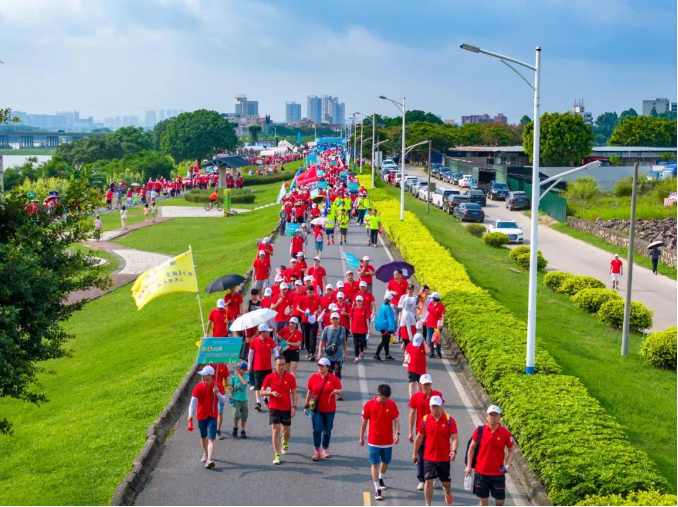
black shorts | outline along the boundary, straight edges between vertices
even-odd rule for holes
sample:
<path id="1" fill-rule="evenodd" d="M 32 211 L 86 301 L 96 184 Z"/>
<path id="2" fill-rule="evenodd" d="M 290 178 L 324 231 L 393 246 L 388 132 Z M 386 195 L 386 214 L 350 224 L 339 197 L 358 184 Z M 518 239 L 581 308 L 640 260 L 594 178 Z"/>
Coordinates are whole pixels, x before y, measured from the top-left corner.
<path id="1" fill-rule="evenodd" d="M 282 354 L 285 359 L 287 363 L 294 362 L 299 362 L 300 356 L 299 350 L 292 350 L 288 349 L 282 352 Z"/>
<path id="2" fill-rule="evenodd" d="M 419 382 L 419 380 L 421 376 L 420 374 L 411 372 L 408 372 L 408 380 L 410 383 L 415 382 Z"/>
<path id="3" fill-rule="evenodd" d="M 276 424 L 281 424 L 284 426 L 291 426 L 291 411 L 286 411 L 273 409 L 269 409 L 269 424 L 273 425 Z"/>
<path id="4" fill-rule="evenodd" d="M 304 223 L 305 220 L 303 216 L 300 216 L 296 217 L 296 221 L 299 225 L 300 224 Z"/>
<path id="5" fill-rule="evenodd" d="M 261 390 L 263 382 L 266 376 L 271 373 L 271 370 L 258 370 L 260 371 L 255 370 L 254 372 L 255 386 L 255 390 Z"/>
<path id="6" fill-rule="evenodd" d="M 488 498 L 490 493 L 495 500 L 505 500 L 505 475 L 484 475 L 477 472 L 475 474 L 473 489 L 473 493 L 480 498 Z"/>
<path id="7" fill-rule="evenodd" d="M 434 462 L 435 461 L 424 460 L 424 476 L 425 480 L 429 480 L 437 478 L 439 479 L 441 483 L 451 482 L 450 469 L 451 464 L 450 461 Z"/>

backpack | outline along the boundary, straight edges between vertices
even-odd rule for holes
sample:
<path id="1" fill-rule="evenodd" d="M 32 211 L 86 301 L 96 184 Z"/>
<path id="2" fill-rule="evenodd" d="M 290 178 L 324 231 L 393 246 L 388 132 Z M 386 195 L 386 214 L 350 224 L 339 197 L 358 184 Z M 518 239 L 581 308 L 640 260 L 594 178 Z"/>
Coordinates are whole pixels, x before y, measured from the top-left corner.
<path id="1" fill-rule="evenodd" d="M 477 443 L 472 460 L 471 466 L 474 470 L 476 468 L 476 464 L 477 458 L 479 452 L 480 446 L 482 439 L 483 427 L 482 425 L 477 427 L 478 435 L 478 439 Z M 468 441 L 465 455 L 464 460 L 464 464 L 468 466 L 468 450 L 470 447 L 472 440 L 472 436 Z"/>
<path id="2" fill-rule="evenodd" d="M 450 426 L 451 424 L 451 418 L 449 414 L 445 413 L 446 417 L 447 426 Z M 431 415 L 429 414 L 423 416 L 423 421 L 422 428 L 425 428 L 426 423 L 428 415 Z"/>

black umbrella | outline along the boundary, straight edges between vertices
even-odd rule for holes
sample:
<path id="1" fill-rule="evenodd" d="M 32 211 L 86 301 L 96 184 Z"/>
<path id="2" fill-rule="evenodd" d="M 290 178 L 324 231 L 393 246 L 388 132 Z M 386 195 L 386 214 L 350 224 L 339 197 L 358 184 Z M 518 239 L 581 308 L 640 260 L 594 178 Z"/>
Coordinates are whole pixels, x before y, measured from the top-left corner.
<path id="1" fill-rule="evenodd" d="M 236 274 L 227 274 L 219 277 L 210 282 L 206 288 L 205 287 L 205 292 L 209 293 L 222 292 L 237 286 L 241 284 L 245 281 L 244 277 Z"/>

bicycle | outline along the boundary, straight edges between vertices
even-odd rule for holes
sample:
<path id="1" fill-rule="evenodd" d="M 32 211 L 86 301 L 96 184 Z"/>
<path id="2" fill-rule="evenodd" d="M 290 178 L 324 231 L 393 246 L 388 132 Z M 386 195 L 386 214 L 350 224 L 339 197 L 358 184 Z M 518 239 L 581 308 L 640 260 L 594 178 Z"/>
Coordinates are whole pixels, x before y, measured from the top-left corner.
<path id="1" fill-rule="evenodd" d="M 211 202 L 206 204 L 205 205 L 204 207 L 205 211 L 210 211 L 214 208 L 215 208 L 219 211 L 223 211 L 223 206 L 220 202 L 216 202 L 216 203 Z"/>

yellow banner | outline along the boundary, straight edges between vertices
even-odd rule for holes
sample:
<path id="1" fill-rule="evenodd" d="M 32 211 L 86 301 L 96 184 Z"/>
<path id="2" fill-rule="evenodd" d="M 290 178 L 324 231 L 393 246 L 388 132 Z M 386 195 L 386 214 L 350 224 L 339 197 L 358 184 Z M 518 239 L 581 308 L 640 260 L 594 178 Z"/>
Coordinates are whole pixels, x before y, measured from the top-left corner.
<path id="1" fill-rule="evenodd" d="M 192 260 L 191 252 L 188 251 L 165 262 L 160 265 L 145 272 L 140 275 L 135 282 L 131 290 L 138 309 L 143 308 L 147 303 L 160 296 L 175 292 L 197 292 L 196 280 Z"/>

